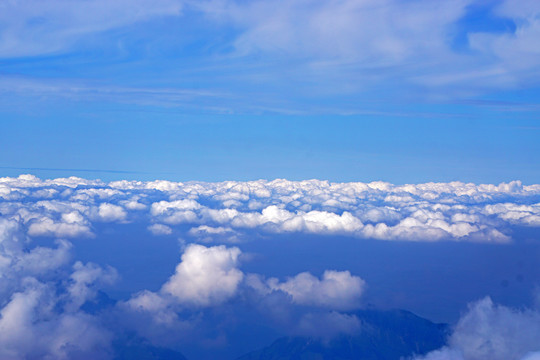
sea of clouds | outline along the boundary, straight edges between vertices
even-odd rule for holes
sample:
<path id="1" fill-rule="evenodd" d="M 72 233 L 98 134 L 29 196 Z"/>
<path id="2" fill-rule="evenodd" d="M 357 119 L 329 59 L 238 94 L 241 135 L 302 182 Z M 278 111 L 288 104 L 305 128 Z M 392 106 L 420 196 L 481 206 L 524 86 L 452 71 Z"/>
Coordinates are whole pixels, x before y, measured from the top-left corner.
<path id="1" fill-rule="evenodd" d="M 207 183 L 202 182 L 126 181 L 105 182 L 78 178 L 42 180 L 30 175 L 22 175 L 17 178 L 0 178 L 0 358 L 5 359 L 35 358 L 66 359 L 114 358 L 119 338 L 130 333 L 151 344 L 181 350 L 184 344 L 203 340 L 216 346 L 226 346 L 226 333 L 234 322 L 234 307 L 240 307 L 257 317 L 259 321 L 284 333 L 326 337 L 358 332 L 361 327 L 360 320 L 346 312 L 363 306 L 362 297 L 368 286 L 360 275 L 328 268 L 320 277 L 306 271 L 280 279 L 242 271 L 242 242 L 252 241 L 250 234 L 302 233 L 324 235 L 331 241 L 332 235 L 345 235 L 357 238 L 390 241 L 466 241 L 490 243 L 496 246 L 513 243 L 512 230 L 515 226 L 540 227 L 540 185 L 523 185 L 518 181 L 496 185 L 476 185 L 457 182 L 397 185 L 382 182 L 362 183 L 336 183 L 314 180 L 296 182 L 287 180 Z M 79 240 L 92 241 L 99 236 L 97 224 L 126 224 L 143 223 L 146 229 L 144 236 L 179 236 L 183 252 L 174 271 L 164 283 L 135 292 L 127 299 L 111 300 L 105 294 L 122 275 L 115 268 L 77 260 L 73 254 Z M 424 360 L 538 359 L 540 348 L 540 311 L 533 309 L 514 309 L 494 304 L 489 297 L 472 304 L 456 325 L 446 347 L 427 355 Z M 38 239 L 54 239 L 53 246 Z"/>
<path id="2" fill-rule="evenodd" d="M 512 241 L 511 225 L 540 227 L 540 185 L 523 185 L 518 181 L 496 185 L 479 185 L 456 182 L 407 185 L 394 185 L 384 182 L 358 183 L 333 183 L 318 180 L 298 181 L 285 180 L 240 182 L 231 181 L 216 183 L 192 182 L 181 183 L 165 181 L 116 181 L 108 183 L 72 177 L 52 180 L 42 180 L 30 175 L 23 175 L 17 178 L 0 178 L 0 208 L 3 218 L 15 222 L 25 229 L 30 236 L 55 236 L 64 238 L 93 237 L 92 222 L 129 222 L 144 217 L 149 223 L 148 230 L 154 235 L 171 234 L 175 225 L 186 224 L 190 226 L 189 235 L 200 238 L 216 238 L 234 240 L 246 229 L 254 229 L 268 233 L 300 232 L 323 234 L 339 234 L 383 240 L 428 241 L 448 240 L 504 243 Z"/>

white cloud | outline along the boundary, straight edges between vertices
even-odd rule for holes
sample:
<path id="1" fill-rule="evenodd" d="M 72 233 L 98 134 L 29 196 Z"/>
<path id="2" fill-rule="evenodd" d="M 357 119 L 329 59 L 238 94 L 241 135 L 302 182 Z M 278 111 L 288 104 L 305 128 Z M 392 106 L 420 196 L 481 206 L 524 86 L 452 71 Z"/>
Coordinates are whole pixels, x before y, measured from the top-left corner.
<path id="1" fill-rule="evenodd" d="M 56 243 L 58 245 L 57 249 L 45 247 L 36 247 L 29 251 L 18 255 L 15 260 L 13 266 L 16 270 L 23 273 L 36 275 L 45 273 L 46 271 L 57 268 L 68 263 L 71 258 L 71 254 L 72 244 L 64 240 L 57 240 Z"/>
<path id="2" fill-rule="evenodd" d="M 168 300 L 156 293 L 146 290 L 145 290 L 132 297 L 126 304 L 131 308 L 135 310 L 146 311 L 154 313 L 165 312 L 169 305 Z M 156 319 L 160 322 L 166 322 L 168 323 L 172 320 L 168 314 L 166 320 L 161 316 L 156 316 Z"/>
<path id="3" fill-rule="evenodd" d="M 145 290 L 140 292 L 120 306 L 128 311 L 134 311 L 142 315 L 149 314 L 153 323 L 162 324 L 172 326 L 180 321 L 177 315 L 178 307 L 204 307 L 217 305 L 235 296 L 244 278 L 243 272 L 238 269 L 238 259 L 241 252 L 237 247 L 229 248 L 222 246 L 207 247 L 196 244 L 190 244 L 185 249 L 180 262 L 177 266 L 175 272 L 161 288 L 158 293 Z"/>
<path id="4" fill-rule="evenodd" d="M 201 245 L 192 244 L 188 246 L 182 256 L 182 260 L 176 268 L 175 274 L 163 285 L 162 292 L 173 295 L 178 302 L 202 306 L 223 302 L 234 295 L 239 285 L 243 278 L 243 273 L 237 268 L 238 258 L 241 252 L 238 248 L 227 248 L 224 246 L 205 247 Z"/>
<path id="5" fill-rule="evenodd" d="M 189 233 L 193 235 L 206 234 L 214 235 L 215 234 L 219 234 L 219 235 L 228 233 L 233 232 L 233 230 L 229 228 L 219 227 L 212 227 L 204 225 L 201 225 L 201 226 L 193 228 L 189 230 Z"/>
<path id="6" fill-rule="evenodd" d="M 448 346 L 419 358 L 425 360 L 517 360 L 536 359 L 540 354 L 540 344 L 539 340 L 540 328 L 540 313 L 533 310 L 518 310 L 494 304 L 490 298 L 485 298 L 470 305 L 468 311 L 459 321 L 450 337 Z"/>
<path id="7" fill-rule="evenodd" d="M 33 221 L 28 228 L 28 234 L 32 236 L 46 236 L 69 237 L 93 236 L 93 234 L 88 225 L 79 223 L 67 222 L 58 222 L 44 216 L 43 218 Z"/>
<path id="8" fill-rule="evenodd" d="M 123 181 L 106 184 L 77 178 L 49 180 L 41 180 L 31 176 L 16 178 L 2 178 L 0 182 L 7 197 L 0 203 L 0 210 L 4 216 L 22 221 L 28 228 L 28 234 L 65 237 L 92 236 L 91 221 L 125 222 L 128 217 L 126 209 L 137 210 L 136 216 L 147 218 L 151 231 L 168 225 L 189 224 L 188 235 L 196 236 L 202 241 L 211 242 L 213 238 L 234 241 L 243 237 L 242 232 L 338 234 L 383 240 L 434 241 L 448 240 L 502 243 L 510 242 L 512 227 L 517 225 L 535 227 L 540 226 L 540 206 L 537 202 L 540 185 L 525 186 L 518 181 L 496 185 L 489 184 L 439 183 L 396 185 L 381 182 L 363 183 L 334 183 L 316 180 L 295 182 L 286 180 L 212 183 L 192 182 L 188 183 Z M 137 201 L 150 197 L 153 201 L 149 207 Z"/>
<path id="9" fill-rule="evenodd" d="M 239 242 L 239 239 L 236 231 L 228 227 L 213 227 L 205 225 L 200 226 L 191 228 L 188 232 L 188 234 L 194 237 L 199 241 L 204 242 L 212 242 L 219 241 L 232 243 Z"/>
<path id="10" fill-rule="evenodd" d="M 234 300 L 234 304 L 250 301 L 248 306 L 255 306 L 264 318 L 270 315 L 270 321 L 287 327 L 287 333 L 316 336 L 330 339 L 339 334 L 350 334 L 358 330 L 361 324 L 357 316 L 338 313 L 334 310 L 350 310 L 360 307 L 360 299 L 365 288 L 364 280 L 345 271 L 326 270 L 320 280 L 309 273 L 301 273 L 282 282 L 272 278 L 265 281 L 263 276 L 256 274 L 244 274 L 238 267 L 238 259 L 241 253 L 238 248 L 221 246 L 206 247 L 198 244 L 190 244 L 186 248 L 174 273 L 158 292 L 144 290 L 134 295 L 127 301 L 119 303 L 117 307 L 123 314 L 122 318 L 138 333 L 157 343 L 167 343 L 166 339 L 177 338 L 194 332 L 205 308 L 219 306 L 229 300 Z M 295 320 L 289 317 L 293 308 L 301 312 L 294 316 Z"/>
<path id="11" fill-rule="evenodd" d="M 64 240 L 56 240 L 56 248 L 40 246 L 29 247 L 23 232 L 21 224 L 17 221 L 4 219 L 0 219 L 0 301 L 2 301 L 2 297 L 6 291 L 8 292 L 18 287 L 21 281 L 26 277 L 33 277 L 48 276 L 48 273 L 55 270 L 68 263 L 71 259 L 71 254 L 72 244 Z"/>
<path id="12" fill-rule="evenodd" d="M 359 277 L 351 275 L 349 271 L 340 271 L 326 270 L 320 280 L 308 272 L 304 272 L 297 275 L 282 282 L 275 278 L 269 279 L 266 284 L 270 290 L 277 291 L 283 291 L 292 297 L 292 301 L 298 304 L 320 306 L 341 310 L 351 309 L 359 307 L 361 297 L 365 287 L 365 281 Z"/>
<path id="13" fill-rule="evenodd" d="M 199 210 L 203 207 L 193 199 L 184 199 L 170 202 L 166 201 L 155 202 L 151 206 L 150 214 L 157 216 L 164 222 L 170 224 L 176 224 L 194 222 L 198 221 L 198 217 L 195 211 Z"/>
<path id="14" fill-rule="evenodd" d="M 73 266 L 74 271 L 70 277 L 71 282 L 67 289 L 67 291 L 71 298 L 70 306 L 77 309 L 89 300 L 94 299 L 97 293 L 97 287 L 100 286 L 113 284 L 118 278 L 118 272 L 112 267 L 103 268 L 95 264 L 91 263 L 84 264 L 79 261 L 77 261 Z"/>
<path id="15" fill-rule="evenodd" d="M 155 216 L 157 215 L 170 214 L 177 210 L 196 210 L 201 208 L 201 205 L 195 201 L 190 199 L 184 199 L 186 200 L 181 200 L 170 202 L 166 201 L 162 201 L 158 202 L 152 204 L 151 209 L 151 214 Z"/>
<path id="16" fill-rule="evenodd" d="M 224 19 L 242 27 L 243 31 L 234 43 L 238 52 L 244 54 L 259 51 L 272 53 L 281 52 L 290 55 L 328 59 L 336 59 L 359 60 L 366 63 L 372 63 L 376 60 L 385 64 L 392 64 L 419 54 L 430 56 L 437 51 L 448 54 L 444 39 L 448 26 L 462 16 L 469 1 L 457 1 L 442 4 L 425 1 L 406 3 L 391 0 L 377 1 L 372 0 L 362 1 L 349 0 L 332 2 L 293 0 L 274 3 L 266 1 L 254 1 L 247 3 L 236 1 L 213 1 L 201 2 L 197 5 L 214 18 Z M 425 28 L 433 31 L 426 32 Z"/>
<path id="17" fill-rule="evenodd" d="M 33 0 L 11 2 L 3 2 L 0 6 L 0 20 L 4 25 L 1 32 L 0 57 L 10 57 L 49 54 L 64 51 L 86 35 L 100 32 L 128 25 L 158 16 L 169 15 L 178 15 L 182 7 L 182 1 L 164 0 L 150 2 L 146 0 L 109 2 L 104 0 L 78 1 L 52 0 L 45 3 Z"/>
<path id="18" fill-rule="evenodd" d="M 103 203 L 99 205 L 98 213 L 99 217 L 102 221 L 110 222 L 117 221 L 123 221 L 126 219 L 127 215 L 126 211 L 120 206 L 108 203 Z"/>
<path id="19" fill-rule="evenodd" d="M 135 196 L 130 199 L 119 202 L 126 208 L 130 210 L 145 210 L 148 206 L 138 201 L 141 199 L 137 196 Z"/>
<path id="20" fill-rule="evenodd" d="M 172 234 L 172 229 L 168 226 L 161 224 L 154 224 L 147 227 L 147 229 L 154 235 L 168 235 Z"/>
<path id="21" fill-rule="evenodd" d="M 89 314 L 80 308 L 86 301 L 92 301 L 98 290 L 104 285 L 110 284 L 116 277 L 116 271 L 110 267 L 102 268 L 94 264 L 75 263 L 72 272 L 69 266 L 72 260 L 72 244 L 65 240 L 55 240 L 55 247 L 37 246 L 25 234 L 25 218 L 16 213 L 0 218 L 0 306 L 0 358 L 5 359 L 39 358 L 48 359 L 79 359 L 112 358 L 112 345 L 113 333 L 104 327 L 100 318 Z M 60 216 L 62 224 L 67 225 L 83 221 L 84 216 L 68 207 L 68 211 Z M 35 181 L 30 177 L 26 177 L 24 182 Z M 51 209 L 41 206 L 42 211 L 47 212 Z M 36 219 L 30 216 L 31 222 Z M 45 192 L 41 196 L 48 196 Z"/>
<path id="22" fill-rule="evenodd" d="M 540 12 L 540 8 L 536 2 L 530 1 L 523 1 L 507 0 L 501 2 L 495 11 L 498 16 L 513 20 L 516 25 L 516 30 L 511 33 L 495 34 L 486 32 L 470 34 L 469 39 L 472 48 L 485 54 L 490 55 L 498 60 L 496 64 L 502 72 L 510 75 L 507 81 L 513 86 L 520 85 L 520 82 L 528 82 L 524 74 L 529 73 L 531 69 L 538 71 L 538 63 L 537 59 L 540 54 L 540 50 L 538 50 L 540 43 L 540 22 L 539 18 Z"/>
<path id="23" fill-rule="evenodd" d="M 112 333 L 101 326 L 98 319 L 75 308 L 71 310 L 61 308 L 62 304 L 61 297 L 57 297 L 52 285 L 43 283 L 31 278 L 25 278 L 22 284 L 24 289 L 13 293 L 6 304 L 0 311 L 0 358 L 5 359 L 38 358 L 70 359 L 68 358 L 89 359 L 100 358 L 107 359 L 112 357 L 111 347 Z"/>
<path id="24" fill-rule="evenodd" d="M 23 174 L 16 178 L 6 177 L 0 178 L 0 184 L 4 184 L 11 187 L 26 188 L 35 188 L 45 186 L 57 185 L 71 188 L 75 188 L 80 185 L 95 186 L 100 186 L 105 184 L 99 180 L 89 180 L 76 177 L 73 176 L 68 178 L 58 178 L 51 180 L 44 180 L 40 179 L 33 175 L 29 174 Z"/>
<path id="25" fill-rule="evenodd" d="M 534 1 L 506 0 L 485 9 L 487 18 L 510 20 L 516 27 L 515 32 L 510 25 L 505 31 L 477 30 L 460 21 L 473 11 L 478 2 L 471 0 L 436 2 L 425 0 L 406 2 L 395 0 L 347 0 L 326 2 L 317 0 L 269 1 L 263 0 L 245 2 L 234 0 L 202 1 L 196 4 L 210 19 L 233 26 L 240 30 L 232 42 L 237 56 L 263 54 L 265 58 L 286 60 L 296 66 L 289 76 L 300 74 L 304 78 L 317 79 L 326 84 L 335 78 L 334 87 L 343 86 L 347 91 L 370 88 L 397 77 L 405 83 L 424 86 L 434 92 L 439 88 L 453 93 L 481 94 L 488 89 L 513 88 L 538 84 L 538 56 L 540 23 L 539 18 L 540 10 Z M 463 42 L 461 49 L 469 48 L 473 51 L 456 51 L 454 42 Z M 462 33 L 467 41 L 455 36 Z M 485 19 L 486 24 L 495 20 Z M 442 91 L 437 95 L 445 96 Z"/>

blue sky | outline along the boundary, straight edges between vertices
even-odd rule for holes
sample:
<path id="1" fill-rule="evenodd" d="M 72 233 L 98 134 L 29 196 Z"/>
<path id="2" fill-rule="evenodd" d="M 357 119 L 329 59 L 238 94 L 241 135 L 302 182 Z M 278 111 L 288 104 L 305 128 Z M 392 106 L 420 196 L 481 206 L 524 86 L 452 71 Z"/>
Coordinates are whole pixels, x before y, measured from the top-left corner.
<path id="1" fill-rule="evenodd" d="M 540 66 L 538 62 L 540 6 L 534 1 L 352 1 L 187 1 L 165 0 L 151 3 L 143 0 L 110 2 L 97 0 L 81 2 L 50 1 L 45 4 L 37 1 L 7 2 L 1 5 L 0 54 L 0 117 L 2 122 L 0 167 L 7 176 L 29 171 L 47 177 L 74 175 L 111 180 L 123 178 L 220 181 L 282 178 L 297 179 L 316 178 L 337 181 L 383 180 L 398 183 L 457 180 L 490 183 L 519 179 L 527 183 L 537 183 L 540 174 L 539 107 Z"/>

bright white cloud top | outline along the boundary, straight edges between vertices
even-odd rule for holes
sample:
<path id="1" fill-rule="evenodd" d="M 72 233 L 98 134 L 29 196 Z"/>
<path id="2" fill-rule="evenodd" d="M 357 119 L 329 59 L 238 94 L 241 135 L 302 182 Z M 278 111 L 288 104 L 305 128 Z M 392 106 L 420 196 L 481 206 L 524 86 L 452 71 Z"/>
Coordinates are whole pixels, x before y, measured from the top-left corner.
<path id="1" fill-rule="evenodd" d="M 187 248 L 182 256 L 182 261 L 177 267 L 175 273 L 163 287 L 162 291 L 171 295 L 181 302 L 191 303 L 203 305 L 208 305 L 214 302 L 220 302 L 229 298 L 234 295 L 239 284 L 243 278 L 243 273 L 236 268 L 238 257 L 241 252 L 238 248 L 233 248 L 227 249 L 224 245 L 220 246 L 208 248 L 200 245 L 192 245 Z"/>
<path id="2" fill-rule="evenodd" d="M 236 241 L 238 235 L 253 231 L 268 233 L 303 233 L 347 235 L 381 240 L 432 241 L 447 240 L 504 243 L 512 241 L 512 226 L 540 227 L 540 185 L 523 185 L 518 181 L 496 185 L 479 185 L 456 182 L 396 185 L 383 182 L 361 183 L 336 183 L 314 180 L 296 182 L 286 180 L 212 183 L 194 182 L 179 183 L 166 181 L 141 182 L 137 181 L 118 181 L 107 183 L 76 178 L 49 180 L 41 180 L 28 174 L 15 178 L 0 178 L 0 210 L 3 216 L 25 228 L 29 236 L 55 236 L 67 238 L 93 236 L 92 224 L 102 222 L 128 222 L 143 216 L 149 224 L 148 229 L 153 235 L 166 235 L 187 225 L 191 227 L 186 236 Z"/>

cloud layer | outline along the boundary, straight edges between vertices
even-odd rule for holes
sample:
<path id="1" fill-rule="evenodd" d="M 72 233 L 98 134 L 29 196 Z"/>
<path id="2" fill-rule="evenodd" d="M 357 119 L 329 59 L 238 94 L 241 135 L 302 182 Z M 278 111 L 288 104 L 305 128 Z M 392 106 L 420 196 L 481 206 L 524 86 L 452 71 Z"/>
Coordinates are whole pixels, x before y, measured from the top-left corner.
<path id="1" fill-rule="evenodd" d="M 540 225 L 540 185 L 523 186 L 519 181 L 497 185 L 481 185 L 458 183 L 437 183 L 397 185 L 382 182 L 362 183 L 334 183 L 316 180 L 295 182 L 286 180 L 214 183 L 154 181 L 150 182 L 128 181 L 105 182 L 76 178 L 41 180 L 29 174 L 15 178 L 0 178 L 0 356 L 9 360 L 24 357 L 55 358 L 113 358 L 118 337 L 133 334 L 155 345 L 166 346 L 178 350 L 193 343 L 226 345 L 227 332 L 239 324 L 244 313 L 256 314 L 257 321 L 286 334 L 331 338 L 339 334 L 355 334 L 363 325 L 351 311 L 361 308 L 369 284 L 360 276 L 343 269 L 328 268 L 317 273 L 302 270 L 279 278 L 242 270 L 242 262 L 250 260 L 250 254 L 242 254 L 241 246 L 246 242 L 283 233 L 300 233 L 327 236 L 336 235 L 392 241 L 471 241 L 489 243 L 513 242 L 512 233 L 516 227 L 536 228 Z M 182 253 L 175 268 L 156 287 L 138 289 L 123 299 L 113 300 L 104 295 L 122 275 L 113 267 L 73 259 L 78 241 L 96 241 L 102 227 L 120 229 L 130 223 L 136 223 L 147 237 L 180 237 Z M 482 360 L 487 359 L 535 359 L 536 334 L 540 333 L 540 317 L 535 310 L 519 311 L 496 305 L 487 298 L 470 306 L 469 311 L 458 323 L 446 347 L 428 355 L 426 359 Z M 516 337 L 520 329 L 528 330 Z"/>
<path id="2" fill-rule="evenodd" d="M 516 226 L 540 227 L 540 185 L 524 186 L 518 181 L 496 185 L 478 185 L 455 182 L 397 185 L 382 182 L 362 183 L 330 183 L 326 181 L 313 180 L 296 182 L 287 180 L 208 183 L 195 182 L 179 183 L 164 181 L 141 182 L 137 181 L 118 181 L 107 183 L 76 178 L 49 180 L 41 180 L 28 174 L 16 178 L 0 178 L 0 211 L 4 217 L 21 224 L 30 236 L 93 237 L 92 224 L 110 222 L 147 221 L 150 233 L 157 235 L 168 235 L 175 233 L 208 241 L 213 239 L 234 242 L 247 233 L 295 233 L 334 234 L 383 240 L 432 241 L 448 240 L 505 243 L 512 241 L 512 228 Z M 186 225 L 191 228 L 184 234 Z"/>

